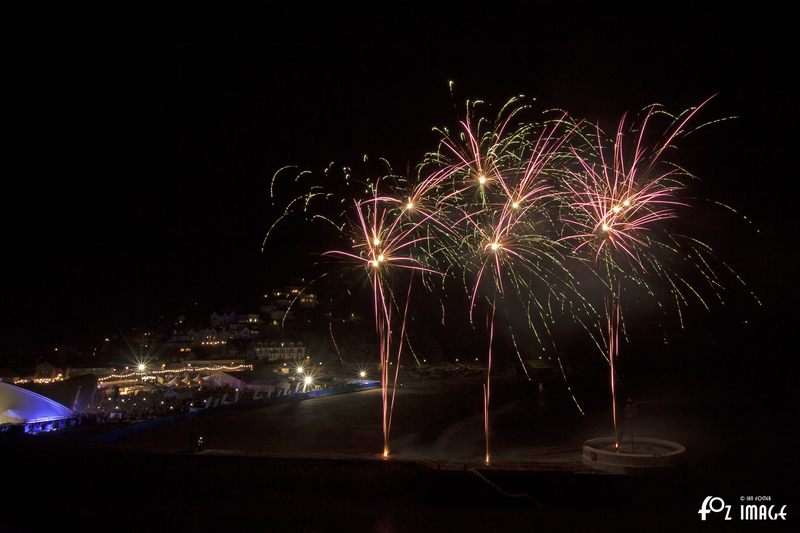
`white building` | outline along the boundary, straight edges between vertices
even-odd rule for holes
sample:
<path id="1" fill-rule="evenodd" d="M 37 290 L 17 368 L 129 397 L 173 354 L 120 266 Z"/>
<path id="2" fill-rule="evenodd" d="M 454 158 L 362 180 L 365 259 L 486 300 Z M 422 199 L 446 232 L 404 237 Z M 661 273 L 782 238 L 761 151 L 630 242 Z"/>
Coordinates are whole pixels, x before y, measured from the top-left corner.
<path id="1" fill-rule="evenodd" d="M 289 341 L 255 341 L 253 344 L 253 350 L 255 355 L 258 359 L 272 362 L 279 361 L 289 361 L 303 359 L 306 357 L 305 348 L 301 342 Z"/>

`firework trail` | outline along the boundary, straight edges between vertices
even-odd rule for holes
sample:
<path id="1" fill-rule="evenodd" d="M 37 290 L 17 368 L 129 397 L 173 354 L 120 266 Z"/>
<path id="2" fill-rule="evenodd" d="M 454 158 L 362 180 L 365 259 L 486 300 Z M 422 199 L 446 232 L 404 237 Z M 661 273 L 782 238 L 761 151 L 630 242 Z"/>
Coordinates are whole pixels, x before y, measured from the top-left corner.
<path id="1" fill-rule="evenodd" d="M 610 370 L 610 386 L 612 394 L 612 414 L 615 444 L 615 448 L 619 448 L 620 440 L 620 436 L 618 428 L 617 417 L 616 384 L 615 362 L 618 358 L 619 344 L 619 333 L 620 307 L 619 298 L 614 302 L 608 302 L 607 307 L 608 337 L 608 346 Z"/>
<path id="2" fill-rule="evenodd" d="M 494 318 L 496 307 L 496 301 L 492 301 L 488 328 L 489 330 L 489 338 L 487 362 L 487 372 L 486 381 L 483 386 L 484 396 L 484 422 L 485 444 L 485 464 L 489 465 L 491 462 L 490 441 L 489 443 L 490 433 L 490 423 L 489 415 L 491 383 L 492 347 L 494 336 Z"/>

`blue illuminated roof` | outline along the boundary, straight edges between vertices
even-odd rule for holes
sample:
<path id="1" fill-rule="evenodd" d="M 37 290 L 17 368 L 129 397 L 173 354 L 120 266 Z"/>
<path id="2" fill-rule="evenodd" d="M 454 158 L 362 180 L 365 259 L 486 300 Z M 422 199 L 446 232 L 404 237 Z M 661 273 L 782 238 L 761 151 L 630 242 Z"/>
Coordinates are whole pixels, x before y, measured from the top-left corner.
<path id="1" fill-rule="evenodd" d="M 0 424 L 15 424 L 50 421 L 68 418 L 74 415 L 71 410 L 59 403 L 36 393 L 4 382 L 0 382 Z"/>

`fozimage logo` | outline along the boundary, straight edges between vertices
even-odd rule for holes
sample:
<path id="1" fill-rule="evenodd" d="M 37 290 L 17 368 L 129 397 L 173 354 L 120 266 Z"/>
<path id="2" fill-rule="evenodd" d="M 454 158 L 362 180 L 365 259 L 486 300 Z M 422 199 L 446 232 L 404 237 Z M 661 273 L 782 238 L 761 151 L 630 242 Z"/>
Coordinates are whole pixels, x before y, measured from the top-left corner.
<path id="1" fill-rule="evenodd" d="M 724 519 L 728 521 L 732 519 L 730 515 L 731 506 L 726 504 L 722 498 L 718 497 L 707 496 L 703 502 L 699 511 L 698 512 L 701 516 L 701 520 L 706 521 L 708 513 L 716 513 L 725 512 Z"/>
<path id="2" fill-rule="evenodd" d="M 738 510 L 732 510 L 732 505 L 726 504 L 722 497 L 715 496 L 706 496 L 698 512 L 702 521 L 706 521 L 710 514 L 720 514 L 723 520 L 728 521 L 736 519 L 743 521 L 767 521 L 786 520 L 786 511 L 787 505 L 776 505 L 771 503 L 772 499 L 770 496 L 740 496 Z"/>

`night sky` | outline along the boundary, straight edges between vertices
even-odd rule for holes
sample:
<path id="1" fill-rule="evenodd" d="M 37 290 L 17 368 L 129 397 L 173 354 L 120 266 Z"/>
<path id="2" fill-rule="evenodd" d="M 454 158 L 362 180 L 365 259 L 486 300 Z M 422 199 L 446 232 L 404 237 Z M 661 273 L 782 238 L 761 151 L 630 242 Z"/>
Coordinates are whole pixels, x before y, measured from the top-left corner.
<path id="1" fill-rule="evenodd" d="M 754 222 L 725 227 L 733 218 L 719 219 L 720 250 L 761 296 L 771 316 L 790 324 L 795 285 L 786 282 L 798 266 L 792 197 L 785 189 L 797 179 L 795 59 L 790 46 L 790 17 L 780 13 L 698 12 L 664 5 L 665 14 L 616 8 L 590 13 L 581 9 L 488 7 L 453 10 L 320 12 L 313 4 L 266 13 L 234 13 L 154 10 L 97 12 L 72 8 L 58 12 L 26 13 L 10 23 L 15 26 L 4 85 L 12 89 L 4 104 L 11 119 L 10 162 L 4 174 L 3 238 L 6 273 L 2 289 L 4 350 L 18 354 L 55 343 L 79 344 L 197 302 L 209 307 L 248 305 L 265 288 L 287 281 L 314 260 L 308 251 L 283 240 L 266 255 L 260 253 L 261 238 L 276 214 L 270 207 L 266 189 L 274 171 L 287 163 L 317 170 L 330 161 L 357 162 L 364 153 L 385 157 L 401 169 L 436 145 L 431 126 L 453 123 L 455 114 L 447 83 L 453 79 L 459 112 L 467 98 L 481 98 L 498 105 L 517 93 L 537 97 L 543 108 L 560 107 L 610 126 L 624 113 L 657 101 L 677 112 L 719 92 L 703 118 L 739 115 L 686 143 L 688 166 L 704 179 L 701 191 L 738 208 Z"/>

